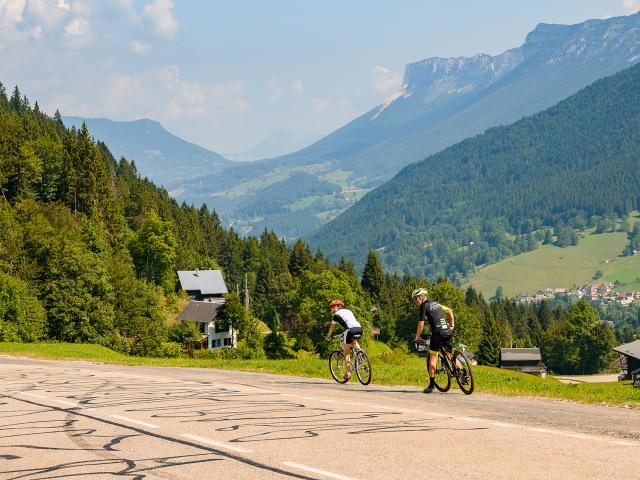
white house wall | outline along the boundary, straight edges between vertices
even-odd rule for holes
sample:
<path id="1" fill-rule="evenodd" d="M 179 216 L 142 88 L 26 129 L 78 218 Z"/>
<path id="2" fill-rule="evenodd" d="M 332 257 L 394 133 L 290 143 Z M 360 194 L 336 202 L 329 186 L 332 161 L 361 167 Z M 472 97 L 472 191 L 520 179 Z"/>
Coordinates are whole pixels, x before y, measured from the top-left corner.
<path id="1" fill-rule="evenodd" d="M 234 348 L 237 346 L 237 332 L 230 327 L 228 331 L 216 333 L 215 330 L 215 321 L 211 321 L 208 326 L 208 349 L 213 350 L 219 348 L 229 348 L 229 346 L 224 346 L 224 339 L 228 338 L 232 339 L 230 346 Z M 220 347 L 215 347 L 214 345 L 216 340 L 220 340 Z"/>

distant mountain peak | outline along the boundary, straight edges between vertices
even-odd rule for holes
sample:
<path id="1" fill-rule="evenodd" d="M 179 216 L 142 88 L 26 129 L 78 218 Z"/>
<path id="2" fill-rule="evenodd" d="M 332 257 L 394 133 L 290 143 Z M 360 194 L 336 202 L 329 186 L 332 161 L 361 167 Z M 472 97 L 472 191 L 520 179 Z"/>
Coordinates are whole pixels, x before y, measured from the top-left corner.
<path id="1" fill-rule="evenodd" d="M 168 131 L 157 121 L 147 118 L 128 121 L 116 121 L 106 118 L 85 118 L 66 115 L 63 120 L 67 126 L 78 126 L 85 122 L 94 137 L 105 142 L 116 158 L 122 156 L 135 162 L 141 175 L 148 177 L 155 182 L 166 186 L 177 181 L 186 180 L 200 176 L 215 173 L 226 167 L 233 165 L 233 163 L 214 152 L 180 138 Z"/>

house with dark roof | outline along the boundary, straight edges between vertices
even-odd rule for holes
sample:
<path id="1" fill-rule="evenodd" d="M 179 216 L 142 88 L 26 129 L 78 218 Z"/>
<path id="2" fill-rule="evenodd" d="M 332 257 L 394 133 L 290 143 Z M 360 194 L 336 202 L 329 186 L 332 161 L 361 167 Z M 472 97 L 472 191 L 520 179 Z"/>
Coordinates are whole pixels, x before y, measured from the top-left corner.
<path id="1" fill-rule="evenodd" d="M 539 348 L 500 348 L 500 356 L 499 367 L 505 369 L 523 372 L 545 377 L 547 372 L 546 366 L 543 364 Z"/>
<path id="2" fill-rule="evenodd" d="M 612 349 L 619 354 L 621 365 L 621 372 L 619 376 L 619 380 L 631 380 L 635 376 L 640 377 L 640 340 L 636 340 L 616 347 Z"/>
<path id="3" fill-rule="evenodd" d="M 225 302 L 224 296 L 228 291 L 220 270 L 195 270 L 189 271 L 177 271 L 182 289 L 190 296 L 191 300 L 187 306 L 179 313 L 176 319 L 195 322 L 202 336 L 202 344 L 211 350 L 219 348 L 234 348 L 237 344 L 237 333 L 231 325 L 225 328 L 221 326 L 220 322 L 216 322 L 216 318 Z"/>
<path id="4" fill-rule="evenodd" d="M 216 318 L 220 310 L 224 304 L 224 299 L 221 301 L 211 301 L 213 300 L 201 301 L 191 300 L 187 306 L 179 313 L 176 319 L 181 320 L 195 322 L 202 336 L 202 344 L 207 346 L 208 349 L 213 350 L 217 348 L 229 347 L 234 348 L 237 343 L 237 333 L 232 326 L 221 327 L 219 322 L 216 322 Z"/>
<path id="5" fill-rule="evenodd" d="M 188 271 L 179 271 L 177 272 L 182 290 L 186 291 L 189 296 L 194 300 L 201 301 L 209 299 L 222 299 L 228 292 L 227 288 L 220 270 L 201 270 L 197 269 Z"/>

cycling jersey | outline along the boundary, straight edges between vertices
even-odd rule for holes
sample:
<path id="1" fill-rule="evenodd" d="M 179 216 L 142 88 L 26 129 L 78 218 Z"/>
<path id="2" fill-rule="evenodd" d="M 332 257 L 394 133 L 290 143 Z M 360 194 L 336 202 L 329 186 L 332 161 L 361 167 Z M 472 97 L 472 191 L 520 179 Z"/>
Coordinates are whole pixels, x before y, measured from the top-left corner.
<path id="1" fill-rule="evenodd" d="M 332 318 L 332 324 L 340 324 L 344 329 L 359 328 L 361 327 L 360 323 L 356 319 L 354 315 L 350 310 L 345 308 L 341 308 L 335 312 Z"/>
<path id="2" fill-rule="evenodd" d="M 450 328 L 446 318 L 446 311 L 450 311 L 450 307 L 443 306 L 436 302 L 431 300 L 425 300 L 420 306 L 420 321 L 428 321 L 433 334 L 440 333 L 450 333 Z"/>

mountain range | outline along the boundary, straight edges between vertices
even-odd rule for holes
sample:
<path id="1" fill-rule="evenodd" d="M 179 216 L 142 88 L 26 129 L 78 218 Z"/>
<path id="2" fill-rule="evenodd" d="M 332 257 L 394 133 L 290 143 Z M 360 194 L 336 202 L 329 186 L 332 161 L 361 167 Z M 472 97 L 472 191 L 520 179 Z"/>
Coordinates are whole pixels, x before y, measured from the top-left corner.
<path id="1" fill-rule="evenodd" d="M 540 24 L 528 35 L 522 45 L 496 56 L 480 54 L 469 58 L 430 58 L 407 65 L 402 89 L 385 102 L 301 151 L 272 159 L 227 167 L 211 175 L 188 181 L 174 182 L 171 190 L 178 199 L 198 203 L 206 202 L 241 231 L 255 233 L 266 226 L 289 238 L 307 234 L 333 218 L 360 199 L 365 193 L 387 181 L 403 167 L 494 126 L 504 125 L 552 106 L 598 79 L 616 73 L 640 60 L 640 13 L 630 16 L 588 21 L 575 25 Z"/>
<path id="2" fill-rule="evenodd" d="M 557 246 L 569 246 L 579 241 L 575 231 L 597 226 L 603 232 L 615 227 L 616 222 L 640 207 L 640 65 L 635 65 L 609 77 L 599 80 L 553 107 L 506 126 L 493 128 L 480 135 L 465 140 L 404 169 L 390 181 L 368 194 L 358 203 L 311 236 L 311 243 L 332 257 L 346 256 L 361 264 L 368 249 L 378 250 L 385 264 L 394 271 L 433 277 L 444 276 L 457 280 L 474 271 L 477 266 L 495 262 L 506 256 L 532 250 L 542 241 L 552 242 L 555 235 Z"/>
<path id="3" fill-rule="evenodd" d="M 147 119 L 131 121 L 115 121 L 104 118 L 85 118 L 73 116 L 64 116 L 63 121 L 67 127 L 74 126 L 78 129 L 84 121 L 96 139 L 105 142 L 116 158 L 124 157 L 135 162 L 139 172 L 156 183 L 166 186 L 177 181 L 184 181 L 197 177 L 217 172 L 234 164 L 217 153 L 182 139 L 164 129 L 160 123 Z"/>

